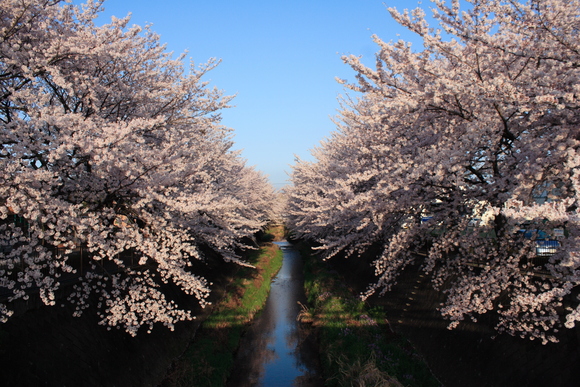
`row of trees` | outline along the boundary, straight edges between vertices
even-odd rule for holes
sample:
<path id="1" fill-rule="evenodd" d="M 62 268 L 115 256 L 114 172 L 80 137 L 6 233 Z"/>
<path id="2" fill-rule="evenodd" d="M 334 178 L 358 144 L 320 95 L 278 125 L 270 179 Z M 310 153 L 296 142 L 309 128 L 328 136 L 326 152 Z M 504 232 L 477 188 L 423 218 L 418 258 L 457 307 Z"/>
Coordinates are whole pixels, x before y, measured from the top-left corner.
<path id="1" fill-rule="evenodd" d="M 314 151 L 315 162 L 298 160 L 293 168 L 288 210 L 289 225 L 297 236 L 315 242 L 326 258 L 336 255 L 359 256 L 372 247 L 382 246 L 382 253 L 373 261 L 377 279 L 362 296 L 386 292 L 395 284 L 398 274 L 410 264 L 419 264 L 447 299 L 440 312 L 451 321 L 450 328 L 457 326 L 462 320 L 493 312 L 498 331 L 555 342 L 558 330 L 564 326 L 571 329 L 580 318 L 577 288 L 580 284 L 579 227 L 578 223 L 580 112 L 580 2 L 576 0 L 531 0 L 525 3 L 507 0 L 469 0 L 465 2 L 434 0 L 433 14 L 440 24 L 438 29 L 429 28 L 423 9 L 400 12 L 390 7 L 389 11 L 395 20 L 421 37 L 424 46 L 415 50 L 406 41 L 386 42 L 374 36 L 378 50 L 375 69 L 365 66 L 357 56 L 346 56 L 343 60 L 355 70 L 357 82 L 346 86 L 356 95 L 346 100 L 337 120 L 337 130 Z M 544 262 L 536 257 L 536 240 L 546 236 L 559 242 L 559 251 Z"/>
<path id="2" fill-rule="evenodd" d="M 61 279 L 75 272 L 80 281 L 68 298 L 80 314 L 90 300 L 97 300 L 103 325 L 121 326 L 133 336 L 141 326 L 160 322 L 172 328 L 176 321 L 194 318 L 189 311 L 181 309 L 160 290 L 162 283 L 173 283 L 205 305 L 211 287 L 207 280 L 191 269 L 192 261 L 205 259 L 202 250 L 215 252 L 227 260 L 243 263 L 237 255 L 272 216 L 274 193 L 265 176 L 246 166 L 239 153 L 232 151 L 231 130 L 220 124 L 220 110 L 226 108 L 231 98 L 208 86 L 201 78 L 219 63 L 213 60 L 185 71 L 182 57 L 174 59 L 149 28 L 128 27 L 129 18 L 113 19 L 109 25 L 96 26 L 94 21 L 101 10 L 101 1 L 90 1 L 81 7 L 55 0 L 7 0 L 0 2 L 0 289 L 9 302 L 38 292 L 46 305 L 55 305 Z M 91 264 L 82 270 L 68 259 L 79 245 L 90 253 Z M 0 304 L 0 319 L 5 321 L 11 314 L 9 304 Z M 132 263 L 122 257 L 129 251 L 138 258 Z"/>

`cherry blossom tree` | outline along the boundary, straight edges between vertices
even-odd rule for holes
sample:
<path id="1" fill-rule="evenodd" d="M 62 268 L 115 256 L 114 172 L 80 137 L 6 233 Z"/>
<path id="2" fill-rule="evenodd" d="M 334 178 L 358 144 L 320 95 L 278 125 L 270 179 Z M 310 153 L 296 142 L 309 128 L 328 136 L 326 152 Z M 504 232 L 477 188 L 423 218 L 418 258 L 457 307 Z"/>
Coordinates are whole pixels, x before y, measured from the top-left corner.
<path id="1" fill-rule="evenodd" d="M 228 107 L 230 99 L 201 79 L 219 63 L 214 60 L 185 72 L 182 55 L 174 60 L 149 27 L 128 26 L 129 18 L 113 18 L 110 24 L 96 27 L 94 21 L 103 6 L 101 1 L 89 1 L 81 7 L 55 0 L 7 0 L 0 3 L 0 289 L 9 293 L 8 302 L 0 305 L 0 318 L 5 321 L 11 314 L 9 302 L 38 293 L 45 304 L 55 306 L 62 279 L 78 279 L 69 298 L 80 315 L 90 300 L 97 300 L 102 325 L 122 327 L 134 336 L 143 324 L 151 329 L 156 321 L 173 329 L 175 322 L 193 318 L 192 314 L 166 298 L 159 286 L 171 282 L 206 306 L 211 284 L 192 270 L 192 260 L 204 260 L 203 249 L 213 250 L 225 259 L 245 264 L 238 254 L 272 217 L 273 190 L 263 175 L 246 165 L 238 152 L 232 151 L 232 131 L 220 124 L 220 110 Z M 90 265 L 82 267 L 70 257 L 79 246 L 90 253 Z M 129 251 L 136 260 L 127 259 Z"/>
<path id="2" fill-rule="evenodd" d="M 463 320 L 494 312 L 498 331 L 547 341 L 557 341 L 557 331 L 563 327 L 572 328 L 579 319 L 578 292 L 580 267 L 577 207 L 578 194 L 579 88 L 579 1 L 558 0 L 519 2 L 498 0 L 435 1 L 433 12 L 440 29 L 430 28 L 421 9 L 400 12 L 390 7 L 392 18 L 423 38 L 423 47 L 417 50 L 405 41 L 385 42 L 374 36 L 379 49 L 374 70 L 364 65 L 359 57 L 348 56 L 343 59 L 357 72 L 357 82 L 346 86 L 360 97 L 346 101 L 338 120 L 338 131 L 314 151 L 315 163 L 297 162 L 293 174 L 294 187 L 290 190 L 289 222 L 297 235 L 317 242 L 327 258 L 341 251 L 349 255 L 361 254 L 372 245 L 383 245 L 382 254 L 373 262 L 378 279 L 362 297 L 389 290 L 396 282 L 397 275 L 409 264 L 420 263 L 436 288 L 446 293 L 446 302 L 440 310 L 454 328 Z M 536 248 L 543 237 L 558 241 L 558 251 L 549 258 L 537 257 Z"/>

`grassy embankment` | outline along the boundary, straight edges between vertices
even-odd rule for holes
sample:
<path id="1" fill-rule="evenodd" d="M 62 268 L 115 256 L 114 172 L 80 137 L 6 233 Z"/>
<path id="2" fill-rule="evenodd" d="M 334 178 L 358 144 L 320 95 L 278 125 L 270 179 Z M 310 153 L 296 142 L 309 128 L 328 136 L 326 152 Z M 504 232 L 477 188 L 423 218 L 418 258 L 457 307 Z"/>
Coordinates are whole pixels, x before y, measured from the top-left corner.
<path id="1" fill-rule="evenodd" d="M 274 226 L 267 230 L 259 250 L 251 253 L 245 260 L 257 268 L 255 269 L 240 266 L 233 280 L 226 288 L 226 295 L 216 306 L 214 310 L 202 324 L 193 341 L 184 354 L 174 365 L 172 372 L 164 382 L 163 386 L 181 387 L 188 386 L 213 387 L 225 385 L 234 361 L 234 356 L 242 334 L 254 317 L 262 308 L 266 301 L 270 288 L 271 280 L 279 270 L 282 264 L 282 251 L 269 241 L 282 239 L 284 234 L 284 226 Z"/>
<path id="2" fill-rule="evenodd" d="M 370 307 L 352 294 L 341 279 L 338 273 L 329 269 L 327 264 L 311 254 L 310 248 L 303 244 L 299 250 L 304 258 L 305 286 L 308 301 L 308 305 L 303 307 L 300 317 L 301 321 L 312 325 L 318 334 L 323 371 L 327 386 L 400 386 L 427 387 L 440 385 L 421 358 L 407 340 L 391 331 L 384 309 Z"/>

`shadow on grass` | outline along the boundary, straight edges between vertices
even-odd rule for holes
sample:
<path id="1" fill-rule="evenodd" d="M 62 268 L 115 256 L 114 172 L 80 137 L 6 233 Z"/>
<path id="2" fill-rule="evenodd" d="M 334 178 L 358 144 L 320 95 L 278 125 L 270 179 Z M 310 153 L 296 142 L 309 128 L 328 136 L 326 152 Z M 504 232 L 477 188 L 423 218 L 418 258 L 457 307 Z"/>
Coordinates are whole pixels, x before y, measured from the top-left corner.
<path id="1" fill-rule="evenodd" d="M 304 258 L 305 287 L 308 299 L 308 306 L 304 306 L 300 316 L 301 321 L 309 324 L 317 331 L 320 345 L 320 353 L 325 354 L 321 359 L 327 386 L 377 385 L 386 386 L 441 386 L 440 382 L 434 377 L 426 364 L 407 340 L 392 331 L 384 310 L 380 307 L 371 307 L 354 296 L 345 285 L 344 281 L 323 262 L 311 255 L 308 246 L 303 246 L 301 252 Z"/>

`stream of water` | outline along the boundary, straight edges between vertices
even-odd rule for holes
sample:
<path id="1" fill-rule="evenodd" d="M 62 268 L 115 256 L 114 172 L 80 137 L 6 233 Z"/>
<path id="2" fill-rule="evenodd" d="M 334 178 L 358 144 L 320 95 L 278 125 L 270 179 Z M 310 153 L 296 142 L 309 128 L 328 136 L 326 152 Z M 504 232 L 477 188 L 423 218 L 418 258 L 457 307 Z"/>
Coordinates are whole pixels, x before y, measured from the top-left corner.
<path id="1" fill-rule="evenodd" d="M 273 280 L 269 296 L 263 310 L 242 339 L 233 372 L 228 383 L 228 387 L 248 387 L 252 386 L 279 387 L 299 386 L 304 387 L 315 387 L 323 385 L 319 372 L 318 355 L 316 345 L 308 329 L 301 328 L 297 318 L 301 308 L 298 302 L 305 303 L 305 297 L 303 288 L 302 259 L 299 253 L 289 242 L 276 242 L 283 251 L 283 264 L 278 274 Z"/>

